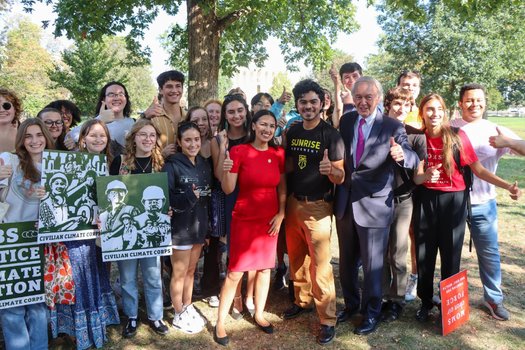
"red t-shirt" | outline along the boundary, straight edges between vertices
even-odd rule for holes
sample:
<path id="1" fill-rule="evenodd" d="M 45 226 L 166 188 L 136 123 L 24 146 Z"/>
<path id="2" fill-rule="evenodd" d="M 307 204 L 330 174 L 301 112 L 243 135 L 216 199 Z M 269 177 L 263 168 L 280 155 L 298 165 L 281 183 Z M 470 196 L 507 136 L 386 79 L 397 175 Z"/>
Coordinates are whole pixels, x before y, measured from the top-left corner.
<path id="1" fill-rule="evenodd" d="M 422 184 L 427 188 L 447 192 L 464 191 L 466 186 L 463 177 L 457 166 L 455 161 L 452 162 L 453 168 L 452 178 L 447 175 L 443 166 L 439 169 L 440 173 L 440 176 L 437 182 L 431 183 L 427 181 Z M 443 142 L 441 137 L 433 138 L 429 137 L 426 133 L 427 145 L 428 167 L 435 166 L 441 163 L 442 165 L 443 155 Z M 460 152 L 460 162 L 461 166 L 469 165 L 477 161 L 478 159 L 470 141 L 466 135 L 462 130 L 458 130 L 458 135 L 460 138 L 462 146 L 462 152 Z"/>

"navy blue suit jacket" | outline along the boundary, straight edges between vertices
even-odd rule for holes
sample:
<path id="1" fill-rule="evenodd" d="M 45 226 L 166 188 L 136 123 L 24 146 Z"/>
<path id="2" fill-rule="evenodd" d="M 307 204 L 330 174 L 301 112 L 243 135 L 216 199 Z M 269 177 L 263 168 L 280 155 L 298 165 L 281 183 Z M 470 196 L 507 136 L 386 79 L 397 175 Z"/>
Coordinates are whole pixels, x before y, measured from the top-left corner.
<path id="1" fill-rule="evenodd" d="M 351 209 L 347 206 L 352 205 L 354 221 L 361 227 L 376 228 L 388 227 L 392 223 L 393 211 L 394 168 L 398 166 L 415 169 L 419 162 L 417 155 L 411 148 L 408 142 L 407 135 L 403 124 L 396 120 L 383 115 L 380 111 L 378 111 L 368 138 L 365 143 L 364 151 L 359 164 L 354 164 L 352 144 L 354 136 L 354 126 L 358 119 L 358 114 L 355 110 L 342 116 L 340 124 L 340 132 L 345 145 L 345 183 L 336 187 L 335 210 L 336 218 L 341 219 L 346 211 Z M 397 163 L 390 157 L 390 140 L 391 136 L 404 150 L 404 162 Z"/>

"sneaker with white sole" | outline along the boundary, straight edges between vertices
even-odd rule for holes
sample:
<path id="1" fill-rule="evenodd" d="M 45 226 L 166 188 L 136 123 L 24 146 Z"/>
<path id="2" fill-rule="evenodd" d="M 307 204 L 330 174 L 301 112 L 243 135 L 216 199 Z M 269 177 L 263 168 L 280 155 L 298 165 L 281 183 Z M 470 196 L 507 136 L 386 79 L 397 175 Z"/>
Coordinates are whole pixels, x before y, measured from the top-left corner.
<path id="1" fill-rule="evenodd" d="M 193 317 L 196 321 L 195 322 L 202 325 L 203 327 L 206 325 L 206 321 L 202 316 L 197 310 L 192 303 L 186 307 L 187 312 L 191 315 L 192 319 Z"/>
<path id="2" fill-rule="evenodd" d="M 218 296 L 213 295 L 215 296 L 210 296 L 207 301 L 209 306 L 213 308 L 218 308 L 219 306 L 220 301 L 218 297 Z"/>
<path id="3" fill-rule="evenodd" d="M 483 300 L 482 305 L 486 307 L 489 311 L 492 317 L 498 320 L 505 321 L 509 320 L 510 316 L 510 314 L 508 310 L 504 307 L 502 303 L 497 304 Z"/>
<path id="4" fill-rule="evenodd" d="M 185 333 L 190 334 L 196 334 L 202 331 L 204 327 L 201 322 L 200 322 L 188 312 L 187 307 L 179 314 L 175 312 L 174 318 L 172 324 L 175 328 Z"/>
<path id="5" fill-rule="evenodd" d="M 418 275 L 416 274 L 410 274 L 408 278 L 405 296 L 405 301 L 408 302 L 415 300 L 417 295 L 417 287 Z"/>

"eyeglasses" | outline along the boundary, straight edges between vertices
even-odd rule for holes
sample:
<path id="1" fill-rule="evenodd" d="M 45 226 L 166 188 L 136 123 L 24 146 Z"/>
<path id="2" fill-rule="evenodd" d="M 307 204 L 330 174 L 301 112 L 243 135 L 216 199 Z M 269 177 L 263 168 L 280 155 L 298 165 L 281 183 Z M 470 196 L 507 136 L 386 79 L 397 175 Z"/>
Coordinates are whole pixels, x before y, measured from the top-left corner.
<path id="1" fill-rule="evenodd" d="M 45 120 L 44 122 L 47 126 L 51 126 L 50 127 L 54 125 L 58 127 L 58 126 L 62 126 L 64 123 L 62 120 L 58 120 L 54 121 L 50 120 Z"/>
<path id="2" fill-rule="evenodd" d="M 1 105 L 4 110 L 7 111 L 11 109 L 13 105 L 9 102 L 5 102 Z"/>
<path id="3" fill-rule="evenodd" d="M 109 93 L 104 96 L 111 98 L 121 97 L 125 97 L 125 93 L 121 92 L 117 93 Z"/>
<path id="4" fill-rule="evenodd" d="M 155 133 L 148 134 L 146 133 L 137 133 L 136 136 L 142 139 L 155 139 L 157 138 L 157 134 Z"/>

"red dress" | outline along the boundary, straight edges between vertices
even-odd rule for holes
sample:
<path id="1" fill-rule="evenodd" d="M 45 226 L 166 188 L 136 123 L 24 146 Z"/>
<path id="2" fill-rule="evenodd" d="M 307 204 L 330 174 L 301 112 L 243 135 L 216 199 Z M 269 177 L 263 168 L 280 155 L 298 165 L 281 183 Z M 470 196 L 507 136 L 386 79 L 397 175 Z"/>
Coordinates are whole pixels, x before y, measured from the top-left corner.
<path id="1" fill-rule="evenodd" d="M 268 233 L 271 219 L 277 214 L 279 207 L 277 189 L 280 180 L 280 176 L 284 171 L 284 149 L 280 148 L 269 147 L 267 151 L 259 151 L 249 144 L 243 144 L 233 147 L 230 151 L 230 157 L 233 161 L 232 173 L 238 173 L 237 185 L 239 192 L 232 216 L 230 243 L 229 270 L 238 272 L 243 271 L 268 269 L 275 267 L 275 260 L 277 240 L 277 235 L 271 237 Z"/>

